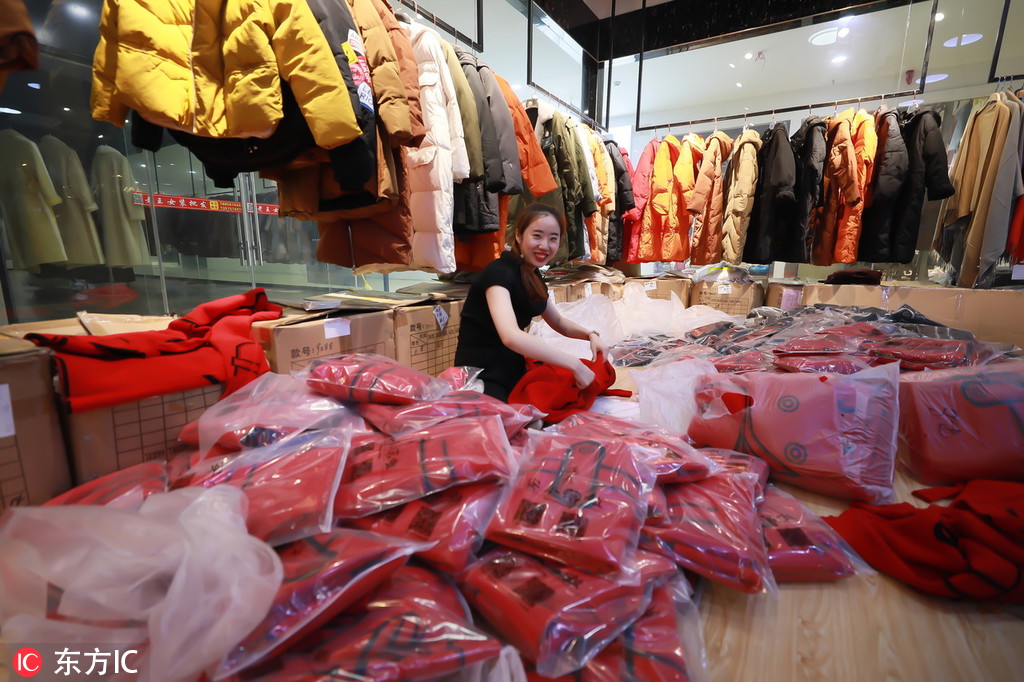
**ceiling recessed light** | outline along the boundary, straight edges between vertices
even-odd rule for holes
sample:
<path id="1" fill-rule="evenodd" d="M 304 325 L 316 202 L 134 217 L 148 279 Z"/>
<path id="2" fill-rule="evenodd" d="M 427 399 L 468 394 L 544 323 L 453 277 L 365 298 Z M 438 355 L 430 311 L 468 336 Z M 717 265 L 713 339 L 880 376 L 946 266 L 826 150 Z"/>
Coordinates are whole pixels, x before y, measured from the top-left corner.
<path id="1" fill-rule="evenodd" d="M 31 82 L 27 83 L 28 88 L 29 87 L 37 90 L 41 89 L 41 84 L 36 82 Z"/>
<path id="2" fill-rule="evenodd" d="M 78 19 L 85 19 L 91 16 L 91 10 L 83 4 L 75 2 L 71 2 L 66 5 L 67 12 Z"/>
<path id="3" fill-rule="evenodd" d="M 98 139 L 103 139 L 104 136 L 101 134 L 97 135 Z"/>
<path id="4" fill-rule="evenodd" d="M 922 104 L 925 100 L 917 99 L 908 100 L 903 102 L 898 103 L 898 107 L 907 107 Z"/>
<path id="5" fill-rule="evenodd" d="M 816 46 L 826 46 L 832 44 L 837 40 L 838 34 L 838 30 L 834 27 L 827 28 L 817 31 L 808 38 L 808 42 Z"/>
<path id="6" fill-rule="evenodd" d="M 146 164 L 144 163 L 139 163 L 140 167 L 145 168 L 146 166 Z"/>
<path id="7" fill-rule="evenodd" d="M 68 107 L 63 107 L 63 111 L 68 112 L 69 112 L 72 110 Z"/>
<path id="8" fill-rule="evenodd" d="M 736 87 L 742 87 L 742 83 L 741 82 L 737 82 L 736 85 Z"/>
<path id="9" fill-rule="evenodd" d="M 944 14 L 941 12 L 939 12 L 935 14 L 935 21 L 942 21 L 944 18 Z"/>
<path id="10" fill-rule="evenodd" d="M 729 63 L 729 65 L 730 67 L 735 69 L 736 67 L 737 66 L 733 63 Z"/>
<path id="11" fill-rule="evenodd" d="M 744 57 L 746 60 L 750 60 L 753 59 L 753 53 L 749 52 L 745 54 Z"/>
<path id="12" fill-rule="evenodd" d="M 926 76 L 924 82 L 929 83 L 939 82 L 948 78 L 950 74 L 942 73 L 929 74 L 931 75 Z M 915 79 L 915 83 L 920 84 L 922 79 L 918 78 L 919 79 Z"/>
<path id="13" fill-rule="evenodd" d="M 835 57 L 831 59 L 833 60 L 831 60 L 833 64 L 840 64 L 846 61 L 847 57 L 844 55 L 838 55 Z"/>
<path id="14" fill-rule="evenodd" d="M 942 44 L 947 47 L 953 47 L 964 46 L 979 41 L 984 37 L 983 34 L 977 33 L 968 33 L 948 39 Z"/>
<path id="15" fill-rule="evenodd" d="M 12 108 L 4 107 L 0 107 L 0 113 L 18 115 L 22 113 L 21 111 Z"/>
<path id="16" fill-rule="evenodd" d="M 844 38 L 849 35 L 850 31 L 851 30 L 847 27 L 842 27 L 844 28 L 839 29 L 838 34 L 837 32 L 838 38 Z"/>

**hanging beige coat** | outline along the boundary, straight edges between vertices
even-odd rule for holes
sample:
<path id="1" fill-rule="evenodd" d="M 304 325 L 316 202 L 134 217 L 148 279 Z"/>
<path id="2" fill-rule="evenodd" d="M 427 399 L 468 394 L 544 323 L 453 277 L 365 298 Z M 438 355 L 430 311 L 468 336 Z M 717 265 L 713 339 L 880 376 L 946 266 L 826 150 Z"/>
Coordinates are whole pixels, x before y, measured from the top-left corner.
<path id="1" fill-rule="evenodd" d="M 91 180 L 98 202 L 103 248 L 109 266 L 131 266 L 149 264 L 150 258 L 143 223 L 145 212 L 142 206 L 136 203 L 135 194 L 139 189 L 131 171 L 128 160 L 117 149 L 104 145 L 97 148 L 91 167 Z"/>
<path id="2" fill-rule="evenodd" d="M 725 214 L 722 231 L 723 239 L 723 260 L 737 265 L 741 262 L 759 177 L 758 154 L 762 144 L 761 136 L 754 129 L 748 129 L 737 139 L 728 174 L 728 187 Z"/>
<path id="3" fill-rule="evenodd" d="M 725 210 L 723 164 L 732 152 L 733 140 L 722 131 L 714 133 L 707 141 L 707 148 L 700 166 L 700 171 L 691 199 L 686 208 L 694 217 L 690 259 L 693 265 L 706 265 L 720 262 L 723 257 L 722 230 Z"/>
<path id="4" fill-rule="evenodd" d="M 52 207 L 61 202 L 48 173 L 37 145 L 16 131 L 9 129 L 0 131 L 0 187 L 0 216 L 3 220 L 14 269 L 35 271 L 41 263 L 64 262 L 67 257 L 56 223 Z"/>
<path id="5" fill-rule="evenodd" d="M 105 262 L 100 240 L 91 213 L 98 208 L 81 162 L 76 152 L 59 139 L 51 135 L 46 135 L 39 141 L 39 148 L 54 187 L 62 199 L 53 209 L 69 263 L 77 265 L 97 265 Z"/>

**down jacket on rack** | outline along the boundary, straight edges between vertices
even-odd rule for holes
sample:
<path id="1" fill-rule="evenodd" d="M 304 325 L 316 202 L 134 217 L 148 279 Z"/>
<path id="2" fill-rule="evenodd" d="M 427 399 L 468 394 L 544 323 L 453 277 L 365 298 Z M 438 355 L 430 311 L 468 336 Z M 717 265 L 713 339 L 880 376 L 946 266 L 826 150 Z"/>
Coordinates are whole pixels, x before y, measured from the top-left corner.
<path id="1" fill-rule="evenodd" d="M 857 158 L 854 142 L 853 123 L 854 119 L 853 110 L 849 109 L 829 120 L 827 133 L 828 151 L 824 172 L 823 195 L 823 205 L 812 214 L 812 263 L 821 266 L 832 265 L 835 261 L 838 228 L 847 209 L 860 205 L 863 197 L 858 183 Z"/>
<path id="2" fill-rule="evenodd" d="M 762 145 L 759 156 L 760 180 L 745 246 L 743 260 L 749 263 L 764 264 L 776 259 L 776 254 L 788 249 L 794 239 L 798 240 L 800 227 L 796 220 L 796 159 L 784 124 L 778 123 L 762 135 Z"/>
<path id="3" fill-rule="evenodd" d="M 208 137 L 267 137 L 274 131 L 283 114 L 281 80 L 288 81 L 317 144 L 327 150 L 351 141 L 361 133 L 343 79 L 329 47 L 305 0 L 170 0 L 156 4 L 129 0 L 103 3 L 99 40 L 94 58 L 91 103 L 93 117 L 123 128 L 129 109 L 137 110 L 146 120 L 162 126 Z"/>
<path id="4" fill-rule="evenodd" d="M 719 131 L 712 134 L 708 139 L 698 178 L 692 196 L 687 201 L 686 210 L 694 216 L 690 258 L 693 265 L 706 265 L 720 262 L 723 256 L 722 233 L 725 206 L 723 166 L 730 156 L 733 148 L 733 140 L 723 132 Z"/>
<path id="5" fill-rule="evenodd" d="M 863 223 L 857 259 L 864 262 L 891 262 L 893 253 L 893 220 L 901 190 L 906 178 L 909 165 L 908 153 L 899 122 L 898 111 L 881 106 L 875 115 L 878 146 L 875 162 L 875 180 L 870 187 L 863 216 Z"/>
<path id="6" fill-rule="evenodd" d="M 658 139 L 652 139 L 643 149 L 632 174 L 632 184 L 635 207 L 623 214 L 624 261 L 631 263 L 639 263 L 643 226 L 643 217 L 645 213 L 650 193 L 653 164 L 659 145 Z"/>
<path id="7" fill-rule="evenodd" d="M 759 176 L 758 153 L 762 144 L 761 136 L 753 129 L 744 131 L 737 139 L 728 173 L 726 185 L 728 187 L 724 221 L 722 227 L 723 259 L 729 263 L 739 264 L 742 258 Z"/>
<path id="8" fill-rule="evenodd" d="M 819 204 L 821 200 L 824 166 L 827 153 L 826 140 L 827 121 L 815 116 L 809 116 L 790 140 L 796 158 L 796 181 L 795 186 L 796 208 L 796 224 L 788 239 L 780 239 L 774 255 L 777 259 L 789 262 L 809 263 L 811 252 L 810 220 L 814 210 Z"/>

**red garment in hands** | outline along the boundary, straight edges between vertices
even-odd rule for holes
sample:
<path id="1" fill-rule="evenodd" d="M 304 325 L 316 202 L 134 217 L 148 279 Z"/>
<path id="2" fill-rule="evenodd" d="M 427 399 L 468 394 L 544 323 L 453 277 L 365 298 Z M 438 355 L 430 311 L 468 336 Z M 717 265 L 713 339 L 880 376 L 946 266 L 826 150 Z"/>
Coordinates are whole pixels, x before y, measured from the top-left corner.
<path id="1" fill-rule="evenodd" d="M 596 361 L 582 360 L 583 364 L 593 371 L 595 376 L 594 381 L 584 389 L 579 389 L 576 385 L 575 377 L 571 371 L 551 364 L 528 361 L 531 366 L 509 394 L 508 402 L 534 405 L 548 415 L 544 419 L 549 423 L 557 423 L 574 413 L 589 409 L 599 395 L 610 395 L 629 397 L 632 392 L 608 389 L 616 380 L 615 368 L 599 354 Z"/>
<path id="2" fill-rule="evenodd" d="M 838 531 L 871 566 L 925 593 L 945 597 L 1004 603 L 1024 603 L 1024 483 L 1001 481 L 974 480 L 963 486 L 949 507 L 934 505 L 921 509 L 906 503 L 878 506 L 857 503 L 837 517 L 824 517 L 825 521 Z"/>

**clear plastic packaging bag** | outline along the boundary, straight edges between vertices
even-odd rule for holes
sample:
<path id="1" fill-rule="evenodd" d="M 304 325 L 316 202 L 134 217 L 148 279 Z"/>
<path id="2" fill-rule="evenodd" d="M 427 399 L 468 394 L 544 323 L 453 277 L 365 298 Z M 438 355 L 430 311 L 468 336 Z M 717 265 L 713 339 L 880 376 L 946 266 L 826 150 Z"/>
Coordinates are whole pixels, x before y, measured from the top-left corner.
<path id="1" fill-rule="evenodd" d="M 465 390 L 450 392 L 435 400 L 398 406 L 377 404 L 361 404 L 358 410 L 365 420 L 382 432 L 391 436 L 399 436 L 424 429 L 450 419 L 495 415 L 501 418 L 508 436 L 512 437 L 533 420 L 544 416 L 543 412 L 530 405 L 510 405 L 485 394 Z"/>
<path id="2" fill-rule="evenodd" d="M 665 486 L 669 523 L 665 526 L 644 526 L 642 548 L 666 554 L 682 566 L 709 579 L 748 593 L 773 592 L 777 590 L 769 565 L 755 499 L 757 482 L 753 474 L 724 472 L 699 482 Z"/>
<path id="3" fill-rule="evenodd" d="M 348 521 L 348 525 L 394 537 L 413 538 L 434 544 L 417 552 L 418 557 L 447 573 L 457 573 L 465 569 L 482 543 L 484 532 L 495 511 L 503 488 L 491 482 L 455 486 L 374 515 Z"/>
<path id="4" fill-rule="evenodd" d="M 444 381 L 448 384 L 450 391 L 466 391 L 468 390 L 482 392 L 482 383 L 477 379 L 483 370 L 481 368 L 466 366 L 456 366 L 447 368 L 438 374 L 438 378 Z"/>
<path id="5" fill-rule="evenodd" d="M 245 680 L 265 680 L 269 682 L 341 679 L 353 682 L 373 682 L 399 680 L 434 680 L 480 662 L 498 658 L 503 644 L 474 627 L 465 603 L 451 582 L 427 569 L 408 564 L 398 569 L 365 604 L 352 608 L 304 640 L 302 644 L 265 666 L 252 669 L 241 677 Z"/>
<path id="6" fill-rule="evenodd" d="M 373 438 L 352 447 L 334 506 L 335 519 L 357 518 L 381 512 L 456 485 L 484 481 L 502 481 L 514 474 L 515 462 L 501 419 L 495 416 L 451 420 L 396 438 Z"/>
<path id="7" fill-rule="evenodd" d="M 829 333 L 830 329 L 814 334 L 791 338 L 780 344 L 773 347 L 771 351 L 777 355 L 819 355 L 833 353 L 846 353 L 856 349 L 856 344 L 850 342 L 848 337 L 841 335 Z"/>
<path id="8" fill-rule="evenodd" d="M 867 361 L 853 355 L 845 354 L 815 355 L 789 355 L 777 356 L 774 360 L 774 365 L 780 369 L 792 372 L 825 373 L 849 375 L 867 369 L 871 366 Z"/>
<path id="9" fill-rule="evenodd" d="M 717 371 L 724 373 L 741 373 L 759 371 L 769 371 L 772 367 L 772 357 L 768 354 L 755 350 L 714 357 L 711 361 Z"/>
<path id="10" fill-rule="evenodd" d="M 310 390 L 301 380 L 291 376 L 268 372 L 206 410 L 199 419 L 186 427 L 179 438 L 186 444 L 199 447 L 204 456 L 216 456 L 251 448 L 267 446 L 309 429 L 326 425 L 334 419 L 348 420 L 349 410 L 337 401 Z"/>
<path id="11" fill-rule="evenodd" d="M 252 534 L 272 545 L 278 545 L 329 531 L 332 526 L 332 511 L 342 474 L 344 470 L 351 437 L 351 429 L 336 428 L 323 431 L 312 431 L 267 447 L 249 450 L 234 456 L 202 460 L 182 478 L 190 485 L 206 487 L 229 485 L 240 489 L 249 500 L 248 527 Z"/>
<path id="12" fill-rule="evenodd" d="M 646 461 L 654 469 L 659 483 L 677 483 L 701 480 L 717 471 L 718 466 L 691 444 L 685 437 L 673 434 L 656 426 L 646 426 L 610 416 L 585 411 L 569 416 L 552 429 L 557 432 L 569 435 L 619 439 L 629 444 L 637 446 L 651 452 L 654 456 Z"/>
<path id="13" fill-rule="evenodd" d="M 706 375 L 697 382 L 695 394 L 699 409 L 689 428 L 689 435 L 698 445 L 733 449 L 766 459 L 776 479 L 819 493 L 878 504 L 892 497 L 898 414 L 898 366 L 891 364 L 848 375 L 797 373 L 774 374 Z"/>
<path id="14" fill-rule="evenodd" d="M 769 485 L 759 512 L 768 552 L 769 564 L 777 582 L 820 581 L 831 581 L 866 572 L 873 572 L 841 536 L 812 511 L 791 495 L 773 485 Z"/>
<path id="15" fill-rule="evenodd" d="M 654 485 L 648 499 L 648 505 L 647 514 L 644 525 L 661 526 L 668 524 L 668 517 L 667 500 L 662 485 L 659 483 Z"/>
<path id="16" fill-rule="evenodd" d="M 635 555 L 635 567 L 641 576 L 642 583 L 645 587 L 654 588 L 662 585 L 682 575 L 681 571 L 674 561 L 659 553 L 638 549 Z"/>
<path id="17" fill-rule="evenodd" d="M 768 484 L 771 470 L 767 462 L 757 457 L 727 449 L 717 448 L 701 448 L 700 451 L 717 463 L 725 470 L 734 473 L 749 473 L 754 476 L 756 483 L 755 503 L 760 504 L 764 501 L 764 493 Z"/>
<path id="18" fill-rule="evenodd" d="M 46 502 L 43 506 L 68 505 L 106 505 L 137 488 L 143 498 L 155 493 L 167 492 L 169 482 L 168 468 L 163 461 L 153 460 L 116 471 L 73 488 Z"/>
<path id="19" fill-rule="evenodd" d="M 1009 361 L 974 367 L 905 374 L 900 377 L 900 435 L 899 456 L 901 466 L 919 481 L 929 485 L 938 485 L 978 479 L 1024 480 L 1024 361 Z"/>
<path id="20" fill-rule="evenodd" d="M 615 577 L 601 577 L 566 566 L 557 567 L 513 550 L 495 550 L 473 564 L 462 578 L 463 592 L 474 608 L 544 676 L 555 677 L 580 669 L 621 633 L 645 611 L 651 596 L 639 581 L 639 573 L 632 566 Z"/>
<path id="21" fill-rule="evenodd" d="M 8 510 L 0 530 L 0 592 L 17 595 L 15 600 L 0 599 L 0 625 L 8 637 L 7 620 L 15 614 L 48 620 L 35 629 L 36 641 L 48 641 L 47 632 L 64 633 L 67 619 L 86 625 L 129 621 L 142 624 L 148 639 L 145 667 L 160 672 L 160 679 L 169 682 L 192 680 L 219 660 L 264 618 L 283 579 L 281 561 L 269 545 L 249 535 L 245 527 L 245 496 L 235 488 L 221 486 L 213 489 L 189 488 L 149 496 L 137 511 L 95 506 L 26 507 Z M 47 593 L 57 598 L 56 604 L 48 604 Z"/>
<path id="22" fill-rule="evenodd" d="M 264 620 L 228 653 L 219 664 L 214 680 L 220 680 L 272 658 L 299 642 L 349 607 L 368 596 L 405 564 L 411 554 L 424 548 L 422 543 L 351 529 L 337 529 L 330 532 L 300 540 L 281 547 L 279 552 L 283 566 L 284 579 Z"/>
<path id="23" fill-rule="evenodd" d="M 991 346 L 977 341 L 967 340 L 903 337 L 898 337 L 878 341 L 865 345 L 862 349 L 869 355 L 884 359 L 899 361 L 900 366 L 905 370 L 937 370 L 965 366 L 983 365 L 1000 357 L 1000 353 Z"/>
<path id="24" fill-rule="evenodd" d="M 398 405 L 437 399 L 450 389 L 447 382 L 406 366 L 382 355 L 367 353 L 354 353 L 334 358 L 316 361 L 309 366 L 305 379 L 308 386 L 315 391 L 344 401 Z"/>
<path id="25" fill-rule="evenodd" d="M 640 405 L 640 418 L 646 423 L 655 424 L 672 433 L 686 434 L 691 420 L 697 411 L 697 404 L 687 396 L 693 395 L 695 387 L 702 376 L 717 373 L 715 367 L 707 360 L 684 360 L 676 362 L 632 371 L 631 376 L 637 387 Z"/>
<path id="26" fill-rule="evenodd" d="M 529 433 L 517 476 L 502 499 L 486 531 L 487 539 L 528 553 L 595 573 L 618 572 L 629 554 L 635 550 L 647 512 L 648 499 L 656 478 L 653 471 L 624 441 L 534 431 Z"/>

